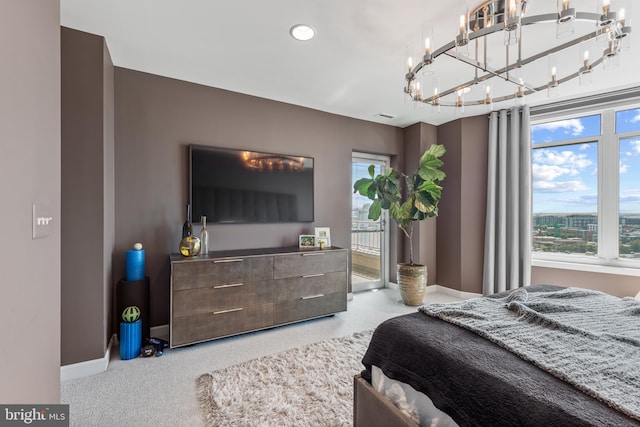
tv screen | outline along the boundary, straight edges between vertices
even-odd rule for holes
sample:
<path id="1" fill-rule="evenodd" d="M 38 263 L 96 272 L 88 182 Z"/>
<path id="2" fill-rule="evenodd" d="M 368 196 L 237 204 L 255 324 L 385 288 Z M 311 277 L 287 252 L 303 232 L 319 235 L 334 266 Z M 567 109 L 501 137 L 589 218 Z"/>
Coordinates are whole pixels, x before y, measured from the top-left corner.
<path id="1" fill-rule="evenodd" d="M 208 223 L 265 223 L 314 222 L 314 202 L 313 158 L 301 156 L 238 150 L 205 146 L 189 145 L 190 174 L 190 199 L 193 222 L 200 222 L 201 216 L 206 216 Z"/>

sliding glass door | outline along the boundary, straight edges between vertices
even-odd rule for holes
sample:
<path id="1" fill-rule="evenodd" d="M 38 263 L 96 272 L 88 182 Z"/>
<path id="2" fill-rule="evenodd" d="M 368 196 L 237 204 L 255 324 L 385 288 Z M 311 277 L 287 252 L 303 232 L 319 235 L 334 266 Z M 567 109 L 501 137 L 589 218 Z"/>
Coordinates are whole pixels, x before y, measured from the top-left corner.
<path id="1" fill-rule="evenodd" d="M 369 177 L 368 167 L 374 165 L 376 175 L 389 164 L 389 157 L 360 153 L 353 153 L 352 160 L 352 223 L 351 240 L 352 258 L 351 267 L 353 292 L 385 287 L 388 282 L 387 262 L 388 244 L 388 233 L 386 227 L 388 221 L 386 212 L 376 221 L 368 220 L 368 209 L 372 200 L 353 192 L 353 183 L 361 178 Z"/>

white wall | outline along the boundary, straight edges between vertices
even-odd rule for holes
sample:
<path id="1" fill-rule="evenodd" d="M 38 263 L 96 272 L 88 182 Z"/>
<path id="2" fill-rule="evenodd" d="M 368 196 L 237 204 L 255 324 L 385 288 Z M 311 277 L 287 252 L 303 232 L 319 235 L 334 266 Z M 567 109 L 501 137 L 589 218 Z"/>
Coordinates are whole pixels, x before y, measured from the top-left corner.
<path id="1" fill-rule="evenodd" d="M 0 69 L 0 213 L 0 255 L 2 276 L 0 282 L 0 403 L 59 403 L 60 397 L 60 111 L 60 0 L 0 0 L 0 51 L 3 65 Z M 32 203 L 46 204 L 53 219 L 49 238 L 32 240 Z"/>

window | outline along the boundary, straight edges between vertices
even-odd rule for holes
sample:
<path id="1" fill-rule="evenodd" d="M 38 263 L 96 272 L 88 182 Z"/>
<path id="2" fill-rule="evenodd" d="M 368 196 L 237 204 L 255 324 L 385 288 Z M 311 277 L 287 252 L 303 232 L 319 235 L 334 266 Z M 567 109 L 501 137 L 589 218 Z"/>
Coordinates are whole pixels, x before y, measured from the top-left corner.
<path id="1" fill-rule="evenodd" d="M 620 136 L 619 143 L 619 226 L 618 241 L 620 258 L 640 260 L 640 108 L 616 112 L 616 134 Z"/>
<path id="2" fill-rule="evenodd" d="M 594 114 L 567 117 L 560 119 L 535 121 L 531 126 L 532 148 L 532 192 L 533 196 L 532 235 L 533 259 L 544 259 L 582 261 L 590 263 L 619 264 L 640 267 L 640 109 L 607 109 Z"/>

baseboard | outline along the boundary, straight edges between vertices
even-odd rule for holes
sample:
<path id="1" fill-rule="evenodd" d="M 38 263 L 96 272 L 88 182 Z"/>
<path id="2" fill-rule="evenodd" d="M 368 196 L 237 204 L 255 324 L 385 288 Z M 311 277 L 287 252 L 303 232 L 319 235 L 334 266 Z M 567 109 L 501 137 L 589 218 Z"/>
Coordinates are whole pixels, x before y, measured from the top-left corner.
<path id="1" fill-rule="evenodd" d="M 427 294 L 432 293 L 438 292 L 452 296 L 461 299 L 467 299 L 479 297 L 483 295 L 479 293 L 464 292 L 439 285 L 436 284 L 427 286 Z M 387 287 L 395 290 L 399 290 L 399 286 L 391 281 Z"/>
<path id="2" fill-rule="evenodd" d="M 479 293 L 465 292 L 435 284 L 437 285 L 433 285 L 427 286 L 427 293 L 431 293 L 438 292 L 452 296 L 461 299 L 467 299 L 479 297 L 483 295 Z"/>
<path id="3" fill-rule="evenodd" d="M 72 380 L 97 374 L 104 372 L 108 369 L 112 348 L 118 349 L 117 335 L 115 333 L 111 338 L 105 354 L 103 358 L 85 361 L 73 364 L 61 366 L 60 371 L 60 381 L 63 382 Z M 169 334 L 169 324 L 149 328 L 152 337 L 155 337 L 168 340 Z"/>
<path id="4" fill-rule="evenodd" d="M 73 364 L 61 366 L 60 371 L 60 383 L 72 380 L 105 372 L 108 368 L 111 355 L 111 350 L 113 346 L 116 346 L 117 339 L 115 333 L 110 340 L 105 354 L 103 358 L 85 361 Z"/>

